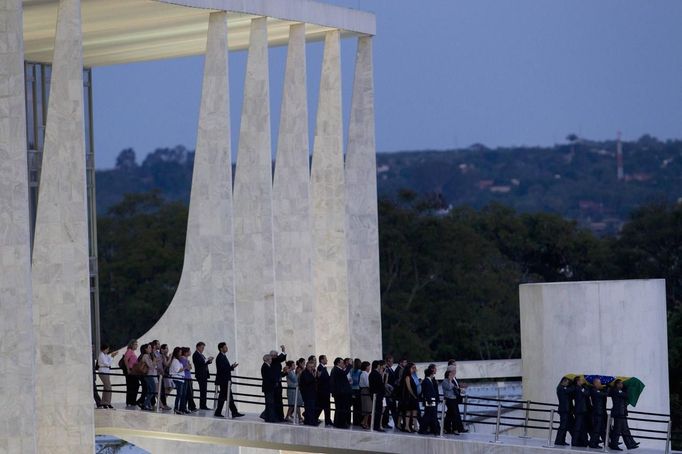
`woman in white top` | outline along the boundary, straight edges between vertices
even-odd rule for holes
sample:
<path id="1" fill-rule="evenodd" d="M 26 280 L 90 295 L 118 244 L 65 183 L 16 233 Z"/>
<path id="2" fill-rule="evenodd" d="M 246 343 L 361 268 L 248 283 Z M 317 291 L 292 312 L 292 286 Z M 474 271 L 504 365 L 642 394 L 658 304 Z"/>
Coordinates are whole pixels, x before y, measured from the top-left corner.
<path id="1" fill-rule="evenodd" d="M 99 376 L 104 386 L 101 403 L 97 408 L 108 408 L 112 409 L 115 408 L 111 405 L 112 389 L 109 373 L 112 366 L 113 360 L 117 353 L 115 350 L 112 354 L 109 354 L 109 346 L 106 344 L 102 344 L 100 348 L 100 352 L 97 363 Z"/>
<path id="2" fill-rule="evenodd" d="M 369 390 L 369 377 L 370 363 L 366 361 L 361 363 L 360 369 L 361 371 L 359 379 L 360 396 L 361 400 L 362 418 L 361 426 L 365 429 L 369 429 L 372 409 L 372 402 Z"/>
<path id="3" fill-rule="evenodd" d="M 185 391 L 184 366 L 180 361 L 180 357 L 182 349 L 179 347 L 175 347 L 172 353 L 172 358 L 169 367 L 169 374 L 175 384 L 176 394 L 174 406 L 174 412 L 177 414 L 186 414 L 191 412 L 181 409 L 186 408 L 186 403 L 187 395 Z"/>

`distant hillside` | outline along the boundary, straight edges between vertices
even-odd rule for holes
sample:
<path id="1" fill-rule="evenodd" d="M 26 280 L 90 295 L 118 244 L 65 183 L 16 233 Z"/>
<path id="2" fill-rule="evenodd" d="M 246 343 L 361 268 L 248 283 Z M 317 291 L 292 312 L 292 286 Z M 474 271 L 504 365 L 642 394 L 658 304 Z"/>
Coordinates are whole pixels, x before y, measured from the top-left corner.
<path id="1" fill-rule="evenodd" d="M 623 142 L 624 179 L 618 181 L 615 155 L 616 141 L 598 142 L 572 137 L 570 142 L 552 147 L 527 147 L 490 149 L 478 144 L 466 149 L 443 151 L 415 151 L 377 154 L 377 165 L 379 192 L 381 196 L 392 198 L 405 189 L 424 195 L 437 195 L 446 211 L 450 206 L 468 205 L 478 208 L 495 201 L 525 212 L 548 211 L 573 219 L 597 232 L 615 233 L 633 209 L 643 204 L 657 201 L 674 202 L 682 199 L 682 140 L 661 141 L 646 135 L 635 142 Z M 100 214 L 122 199 L 124 193 L 145 192 L 157 188 L 167 199 L 188 201 L 194 153 L 181 146 L 171 149 L 157 149 L 140 164 L 136 162 L 134 150 L 129 149 L 121 151 L 114 169 L 97 171 L 97 203 Z"/>

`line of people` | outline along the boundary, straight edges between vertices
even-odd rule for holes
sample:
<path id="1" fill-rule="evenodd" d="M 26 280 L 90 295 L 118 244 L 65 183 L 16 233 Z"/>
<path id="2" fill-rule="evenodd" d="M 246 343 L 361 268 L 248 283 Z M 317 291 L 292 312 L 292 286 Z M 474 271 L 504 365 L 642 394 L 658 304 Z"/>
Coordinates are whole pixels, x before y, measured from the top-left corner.
<path id="1" fill-rule="evenodd" d="M 423 379 L 418 378 L 416 365 L 403 358 L 395 368 L 392 355 L 387 355 L 384 360 L 375 360 L 371 362 L 348 358 L 335 357 L 330 373 L 326 356 L 300 358 L 295 362 L 286 360 L 286 347 L 281 345 L 281 352 L 272 351 L 264 355 L 261 369 L 262 389 L 266 406 L 260 417 L 267 422 L 293 422 L 295 416 L 306 425 L 317 426 L 323 422 L 327 426 L 344 429 L 354 425 L 369 429 L 374 414 L 373 430 L 381 432 L 394 427 L 401 431 L 440 435 L 440 425 L 437 413 L 441 401 L 436 373 L 436 366 L 432 364 L 425 370 Z M 463 388 L 456 379 L 456 361 L 450 360 L 441 383 L 446 411 L 444 423 L 444 432 L 450 434 L 467 432 L 462 423 L 459 407 L 463 396 Z M 286 378 L 288 411 L 285 416 L 281 383 L 282 378 Z M 332 421 L 331 396 L 334 400 L 334 416 Z M 303 415 L 295 414 L 296 408 L 305 410 Z M 425 407 L 422 413 L 420 403 Z M 389 425 L 392 418 L 394 426 Z"/>
<path id="2" fill-rule="evenodd" d="M 261 371 L 261 387 L 265 400 L 265 408 L 260 417 L 268 422 L 298 422 L 316 426 L 322 423 L 338 428 L 347 428 L 352 424 L 369 430 L 374 409 L 374 430 L 382 432 L 393 427 L 400 431 L 440 435 L 440 426 L 437 413 L 441 400 L 436 366 L 432 364 L 425 370 L 423 379 L 418 378 L 416 365 L 403 358 L 395 366 L 392 355 L 387 355 L 384 360 L 365 361 L 336 357 L 330 372 L 326 355 L 299 358 L 296 362 L 287 360 L 286 347 L 282 345 L 279 352 L 274 350 L 263 356 Z M 176 395 L 173 410 L 178 414 L 186 414 L 209 409 L 207 405 L 208 382 L 210 378 L 209 366 L 215 362 L 216 369 L 215 380 L 219 392 L 214 416 L 223 418 L 223 408 L 226 403 L 233 418 L 244 416 L 237 409 L 230 387 L 233 371 L 238 367 L 238 363 L 231 363 L 227 357 L 228 347 L 225 342 L 219 342 L 217 358 L 204 356 L 205 344 L 199 341 L 193 354 L 189 347 L 176 347 L 169 353 L 168 346 L 156 340 L 138 347 L 137 339 L 129 342 L 125 353 L 118 363 L 126 379 L 126 406 L 131 407 L 139 406 L 143 410 L 152 410 L 157 403 L 164 410 L 171 410 L 165 397 L 175 389 Z M 467 432 L 463 425 L 459 409 L 465 387 L 456 380 L 456 360 L 450 360 L 440 385 L 446 410 L 443 432 L 451 434 Z M 109 376 L 116 352 L 110 353 L 108 345 L 103 345 L 96 365 L 105 390 L 97 408 L 111 408 L 111 385 Z M 195 404 L 193 384 L 194 380 L 199 384 L 199 407 Z M 286 380 L 287 402 L 285 415 L 282 379 Z M 334 398 L 334 415 L 332 420 L 331 396 Z M 196 374 L 192 380 L 192 368 Z M 156 402 L 158 394 L 161 402 Z"/>
<path id="3" fill-rule="evenodd" d="M 570 433 L 572 446 L 579 447 L 602 448 L 599 443 L 606 443 L 607 415 L 607 397 L 611 398 L 612 402 L 611 415 L 612 425 L 609 429 L 609 436 L 608 447 L 613 450 L 622 450 L 619 446 L 621 436 L 627 449 L 636 449 L 639 445 L 632 436 L 627 422 L 628 410 L 628 400 L 627 392 L 621 380 L 615 380 L 612 387 L 608 388 L 602 384 L 600 378 L 594 378 L 590 387 L 582 376 L 577 376 L 572 381 L 566 377 L 562 378 L 556 390 L 559 403 L 558 410 L 560 417 L 560 423 L 555 440 L 555 445 L 566 446 L 566 434 Z"/>

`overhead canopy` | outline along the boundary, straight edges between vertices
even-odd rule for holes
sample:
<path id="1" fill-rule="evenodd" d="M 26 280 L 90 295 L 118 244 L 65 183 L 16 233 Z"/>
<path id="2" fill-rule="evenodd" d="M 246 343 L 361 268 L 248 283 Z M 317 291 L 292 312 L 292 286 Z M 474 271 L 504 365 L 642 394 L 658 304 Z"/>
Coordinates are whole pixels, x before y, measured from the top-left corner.
<path id="1" fill-rule="evenodd" d="M 205 50 L 209 13 L 217 11 L 228 11 L 228 42 L 231 50 L 239 50 L 248 48 L 250 19 L 257 17 L 268 16 L 268 37 L 271 46 L 286 44 L 290 25 L 296 23 L 306 23 L 306 40 L 322 40 L 325 32 L 331 29 L 340 29 L 344 35 L 375 34 L 375 16 L 370 13 L 307 0 L 81 0 L 82 10 L 83 50 L 84 66 L 90 67 L 204 54 Z M 25 60 L 38 62 L 49 63 L 52 59 L 57 14 L 58 0 L 23 0 L 24 10 L 24 36 Z"/>

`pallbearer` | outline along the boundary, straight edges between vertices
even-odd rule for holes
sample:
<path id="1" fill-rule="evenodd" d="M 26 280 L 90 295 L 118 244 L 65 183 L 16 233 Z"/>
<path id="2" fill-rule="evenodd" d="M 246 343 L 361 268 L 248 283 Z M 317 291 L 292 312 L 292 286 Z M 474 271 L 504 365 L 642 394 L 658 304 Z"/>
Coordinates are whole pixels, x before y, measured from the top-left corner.
<path id="1" fill-rule="evenodd" d="M 571 403 L 574 389 L 571 385 L 570 380 L 565 376 L 560 382 L 556 391 L 559 404 L 558 409 L 560 420 L 560 424 L 556 436 L 554 445 L 563 446 L 568 445 L 565 440 L 566 434 L 569 429 L 570 423 Z"/>
<path id="2" fill-rule="evenodd" d="M 593 378 L 593 386 L 590 390 L 590 395 L 592 407 L 592 430 L 590 436 L 590 440 L 589 447 L 594 448 L 602 448 L 599 444 L 601 442 L 605 442 L 606 414 L 606 408 L 607 392 L 605 388 L 602 384 L 600 378 Z"/>

